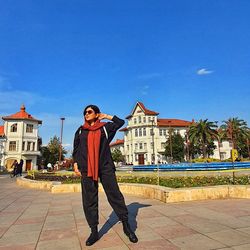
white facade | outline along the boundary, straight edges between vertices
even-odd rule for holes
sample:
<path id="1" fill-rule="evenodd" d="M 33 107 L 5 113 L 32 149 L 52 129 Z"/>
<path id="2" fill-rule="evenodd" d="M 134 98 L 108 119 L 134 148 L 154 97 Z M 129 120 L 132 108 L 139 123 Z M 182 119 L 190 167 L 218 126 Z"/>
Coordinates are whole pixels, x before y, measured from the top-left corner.
<path id="1" fill-rule="evenodd" d="M 127 118 L 128 120 L 127 127 L 120 130 L 124 132 L 124 145 L 119 144 L 120 149 L 123 153 L 127 164 L 140 165 L 146 165 L 160 163 L 167 163 L 169 159 L 165 158 L 164 154 L 166 142 L 170 133 L 169 131 L 180 134 L 184 138 L 185 138 L 189 127 L 192 122 L 183 120 L 175 119 L 162 119 L 158 118 L 158 113 L 147 109 L 145 107 L 141 102 L 137 102 L 132 112 Z M 219 142 L 215 141 L 216 148 L 212 157 L 213 158 L 220 159 L 220 155 L 222 160 L 230 158 L 230 154 L 232 146 L 228 141 L 224 141 L 220 144 L 220 148 L 218 148 L 218 143 Z M 111 143 L 111 150 L 116 147 L 116 143 Z"/>
<path id="2" fill-rule="evenodd" d="M 146 165 L 158 163 L 166 163 L 167 160 L 164 155 L 166 141 L 169 135 L 169 131 L 180 133 L 184 137 L 187 130 L 188 126 L 191 122 L 181 120 L 173 119 L 158 119 L 158 113 L 147 109 L 145 107 L 142 103 L 138 102 L 135 107 L 131 114 L 127 118 L 128 120 L 128 124 L 126 128 L 121 130 L 124 131 L 124 154 L 126 159 L 126 163 L 136 165 L 142 164 Z"/>
<path id="3" fill-rule="evenodd" d="M 224 160 L 230 158 L 231 156 L 231 151 L 233 148 L 233 144 L 228 141 L 222 141 L 219 146 L 218 141 L 214 141 L 214 143 L 216 147 L 216 148 L 213 153 L 212 158 Z"/>
<path id="4" fill-rule="evenodd" d="M 123 156 L 124 154 L 124 140 L 120 140 L 118 138 L 115 142 L 110 144 L 111 153 L 112 152 L 116 149 L 120 150 Z"/>
<path id="5" fill-rule="evenodd" d="M 0 167 L 3 166 L 4 166 L 4 142 L 6 141 L 5 137 L 0 135 Z"/>
<path id="6" fill-rule="evenodd" d="M 24 162 L 23 171 L 33 169 L 37 169 L 37 158 L 40 154 L 38 147 L 38 127 L 42 122 L 33 118 L 33 117 L 25 112 L 25 108 L 26 107 L 22 106 L 20 112 L 10 116 L 3 117 L 4 123 L 4 133 L 7 140 L 3 143 L 4 147 L 4 166 L 9 170 L 14 160 L 20 161 L 22 158 Z"/>

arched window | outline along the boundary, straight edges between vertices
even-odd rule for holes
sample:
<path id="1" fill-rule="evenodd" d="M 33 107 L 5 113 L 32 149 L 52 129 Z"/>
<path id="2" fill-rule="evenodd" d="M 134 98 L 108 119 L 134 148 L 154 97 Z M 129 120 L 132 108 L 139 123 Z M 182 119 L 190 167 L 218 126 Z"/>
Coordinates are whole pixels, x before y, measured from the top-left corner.
<path id="1" fill-rule="evenodd" d="M 16 123 L 12 125 L 11 124 L 10 132 L 17 132 L 17 123 Z"/>

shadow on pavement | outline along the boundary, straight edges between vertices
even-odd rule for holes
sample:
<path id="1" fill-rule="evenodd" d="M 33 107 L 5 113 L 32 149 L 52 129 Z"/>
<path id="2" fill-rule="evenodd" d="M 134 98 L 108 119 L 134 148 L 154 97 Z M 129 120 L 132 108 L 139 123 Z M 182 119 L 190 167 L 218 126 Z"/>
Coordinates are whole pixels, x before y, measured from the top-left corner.
<path id="1" fill-rule="evenodd" d="M 129 222 L 132 230 L 135 231 L 136 231 L 137 227 L 137 223 L 136 219 L 139 209 L 150 206 L 152 205 L 145 204 L 141 204 L 137 202 L 133 202 L 127 206 L 129 214 Z M 109 218 L 102 227 L 99 232 L 99 238 L 100 238 L 108 232 L 119 220 L 117 216 L 114 211 L 110 214 Z"/>

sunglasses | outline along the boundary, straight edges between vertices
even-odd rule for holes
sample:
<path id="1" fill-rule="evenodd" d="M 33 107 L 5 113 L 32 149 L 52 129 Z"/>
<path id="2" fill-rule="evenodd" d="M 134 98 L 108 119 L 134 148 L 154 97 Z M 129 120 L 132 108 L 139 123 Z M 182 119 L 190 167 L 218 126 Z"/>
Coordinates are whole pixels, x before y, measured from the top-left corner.
<path id="1" fill-rule="evenodd" d="M 89 115 L 94 113 L 94 111 L 92 110 L 89 110 L 85 111 L 84 115 L 88 114 Z"/>

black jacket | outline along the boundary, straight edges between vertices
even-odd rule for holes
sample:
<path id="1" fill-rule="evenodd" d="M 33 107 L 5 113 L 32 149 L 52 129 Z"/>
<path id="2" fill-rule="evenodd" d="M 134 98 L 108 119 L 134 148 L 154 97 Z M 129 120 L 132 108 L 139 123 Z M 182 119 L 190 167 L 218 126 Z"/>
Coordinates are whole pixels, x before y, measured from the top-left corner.
<path id="1" fill-rule="evenodd" d="M 116 116 L 113 116 L 112 122 L 108 122 L 104 125 L 106 129 L 108 137 L 108 139 L 102 126 L 101 130 L 101 134 L 99 163 L 99 170 L 101 170 L 104 166 L 107 167 L 111 167 L 115 168 L 111 155 L 111 153 L 109 145 L 116 133 L 116 131 L 124 125 L 124 120 L 121 119 Z M 88 161 L 87 148 L 87 144 L 88 130 L 84 129 L 81 125 L 81 127 L 79 127 L 75 134 L 74 141 L 73 158 L 74 162 L 76 162 L 80 171 L 86 173 L 87 173 L 87 165 Z"/>

